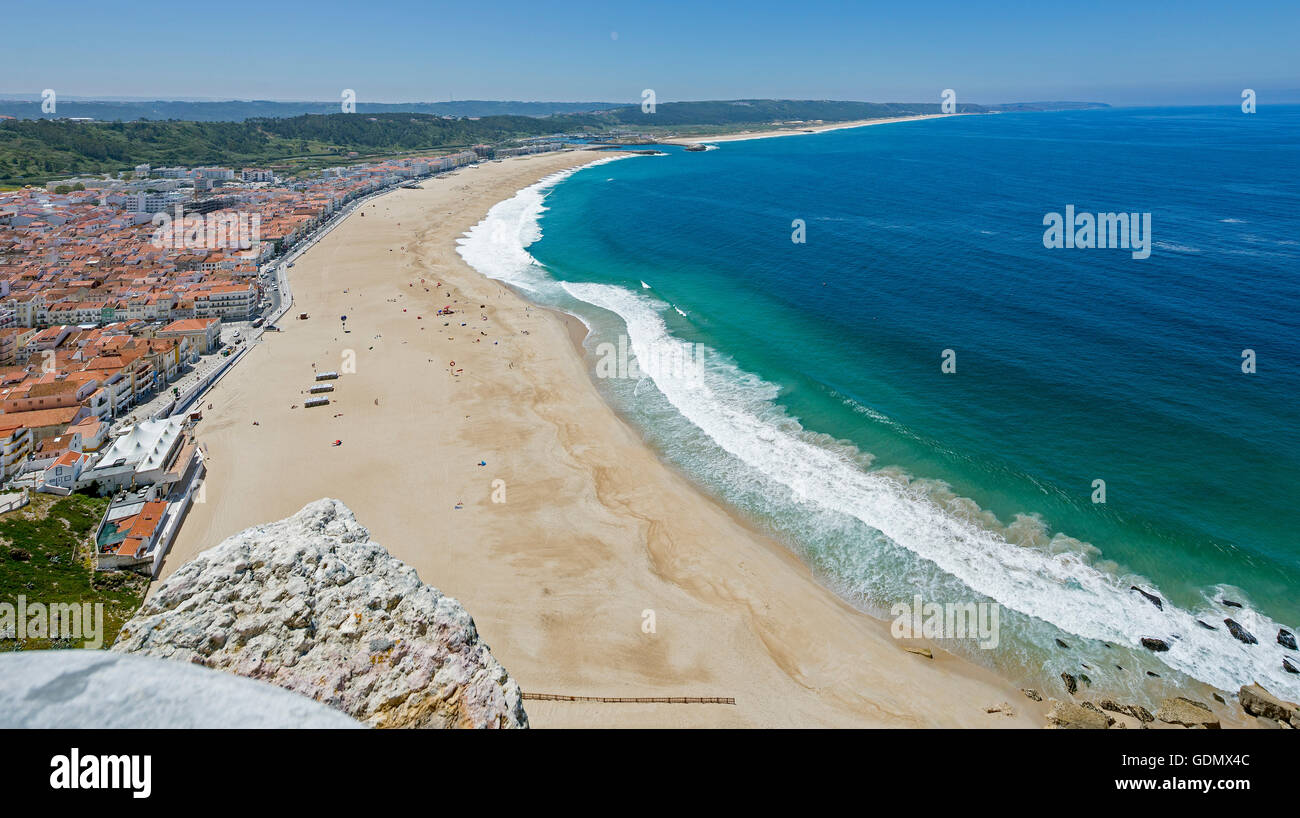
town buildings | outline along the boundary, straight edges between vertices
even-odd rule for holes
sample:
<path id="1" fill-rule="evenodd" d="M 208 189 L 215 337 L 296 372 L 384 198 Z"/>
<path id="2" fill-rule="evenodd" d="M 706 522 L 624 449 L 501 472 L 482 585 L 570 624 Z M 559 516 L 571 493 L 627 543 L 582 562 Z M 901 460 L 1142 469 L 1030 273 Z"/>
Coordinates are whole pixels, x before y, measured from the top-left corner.
<path id="1" fill-rule="evenodd" d="M 186 417 L 175 412 L 172 384 L 203 356 L 221 352 L 222 323 L 250 321 L 276 303 L 264 265 L 295 246 L 357 197 L 478 161 L 475 151 L 338 167 L 292 177 L 265 168 L 155 168 L 144 163 L 118 177 L 84 178 L 0 193 L 0 483 L 60 494 L 86 489 L 117 496 L 95 536 L 100 568 L 137 568 L 157 561 L 183 517 L 204 467 Z"/>

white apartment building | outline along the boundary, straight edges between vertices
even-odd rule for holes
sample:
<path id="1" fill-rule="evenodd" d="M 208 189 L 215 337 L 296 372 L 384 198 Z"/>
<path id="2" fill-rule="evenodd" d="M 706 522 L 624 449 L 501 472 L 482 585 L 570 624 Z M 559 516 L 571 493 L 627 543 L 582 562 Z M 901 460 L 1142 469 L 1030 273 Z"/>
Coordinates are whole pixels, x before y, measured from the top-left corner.
<path id="1" fill-rule="evenodd" d="M 186 193 L 179 191 L 151 192 L 142 191 L 122 195 L 123 207 L 130 212 L 145 213 L 169 212 L 178 203 L 184 203 L 187 199 Z"/>
<path id="2" fill-rule="evenodd" d="M 256 289 L 252 283 L 245 285 L 232 284 L 218 286 L 196 293 L 194 297 L 194 318 L 220 318 L 225 320 L 240 321 L 249 320 L 256 305 Z"/>

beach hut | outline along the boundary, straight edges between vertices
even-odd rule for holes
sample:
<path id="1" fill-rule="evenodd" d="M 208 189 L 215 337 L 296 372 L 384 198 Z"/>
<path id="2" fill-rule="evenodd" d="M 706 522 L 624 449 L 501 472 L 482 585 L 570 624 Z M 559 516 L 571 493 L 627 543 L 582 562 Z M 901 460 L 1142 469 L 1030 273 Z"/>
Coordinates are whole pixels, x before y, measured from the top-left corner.
<path id="1" fill-rule="evenodd" d="M 310 388 L 310 392 L 313 394 L 330 392 L 334 391 L 334 386 L 330 384 L 319 384 L 321 385 L 316 385 Z"/>
<path id="2" fill-rule="evenodd" d="M 310 408 L 329 405 L 330 401 L 327 397 L 317 397 L 315 398 L 311 398 L 305 401 L 304 406 L 306 408 Z"/>
<path id="3" fill-rule="evenodd" d="M 328 371 L 324 372 L 316 373 L 315 380 L 318 381 L 337 379 L 339 376 L 338 372 L 332 371 Z"/>

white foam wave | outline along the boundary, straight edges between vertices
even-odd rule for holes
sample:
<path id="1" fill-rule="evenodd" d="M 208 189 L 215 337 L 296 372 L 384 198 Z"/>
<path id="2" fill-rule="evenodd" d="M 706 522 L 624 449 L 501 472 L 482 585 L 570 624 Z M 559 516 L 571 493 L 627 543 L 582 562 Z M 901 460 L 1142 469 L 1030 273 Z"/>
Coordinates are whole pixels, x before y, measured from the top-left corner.
<path id="1" fill-rule="evenodd" d="M 630 157 L 622 155 L 602 158 L 581 166 L 556 172 L 517 192 L 515 196 L 494 205 L 479 223 L 458 240 L 458 252 L 467 263 L 483 274 L 536 294 L 550 282 L 534 258 L 525 249 L 541 238 L 540 217 L 545 211 L 544 198 L 555 185 L 582 169 L 598 166 Z"/>
<path id="2" fill-rule="evenodd" d="M 1119 575 L 1094 562 L 1097 550 L 1059 534 L 1043 545 L 1029 536 L 1008 537 L 984 524 L 980 515 L 954 514 L 937 500 L 932 485 L 889 471 L 864 468 L 865 457 L 817 439 L 772 404 L 780 388 L 736 367 L 709 350 L 703 379 L 666 371 L 653 372 L 653 383 L 678 412 L 722 448 L 774 484 L 784 485 L 795 498 L 862 521 L 900 546 L 938 566 L 976 592 L 1077 636 L 1137 647 L 1142 636 L 1164 639 L 1171 649 L 1157 656 L 1173 668 L 1226 690 L 1255 681 L 1286 698 L 1300 698 L 1300 682 L 1281 668 L 1282 648 L 1272 642 L 1280 624 L 1249 609 L 1225 611 L 1208 597 L 1197 611 L 1182 610 L 1166 600 L 1161 611 L 1128 588 L 1133 584 L 1160 592 L 1142 577 Z M 459 253 L 482 274 L 537 292 L 556 284 L 525 249 L 542 235 L 539 225 L 546 191 L 578 169 L 555 173 L 498 205 L 460 241 Z M 601 284 L 557 282 L 571 296 L 616 314 L 626 323 L 632 353 L 642 360 L 666 343 L 680 343 L 670 336 L 660 311 L 668 308 L 663 302 L 622 287 Z M 1229 614 L 1258 637 L 1261 644 L 1249 647 L 1231 638 L 1220 623 Z M 1219 627 L 1212 632 L 1197 624 L 1198 617 Z M 601 164 L 625 157 L 610 157 L 591 164 Z"/>
<path id="3" fill-rule="evenodd" d="M 678 411 L 729 453 L 799 497 L 835 512 L 852 516 L 954 576 L 970 588 L 1024 614 L 1041 619 L 1078 636 L 1138 647 L 1143 636 L 1163 639 L 1172 647 L 1159 657 L 1181 672 L 1228 690 L 1256 680 L 1273 690 L 1300 693 L 1300 686 L 1281 669 L 1282 648 L 1269 644 L 1280 626 L 1259 613 L 1243 611 L 1235 618 L 1261 639 L 1258 646 L 1247 646 L 1231 638 L 1223 627 L 1211 632 L 1197 625 L 1196 618 L 1224 617 L 1211 610 L 1198 614 L 1175 607 L 1167 599 L 1161 611 L 1128 588 L 1131 584 L 1153 587 L 1141 577 L 1119 575 L 1098 569 L 1093 563 L 1096 548 L 1062 546 L 1058 541 L 1040 549 L 1011 543 L 1002 534 L 978 524 L 978 516 L 952 514 L 937 503 L 930 486 L 877 471 L 868 471 L 845 452 L 807 441 L 805 431 L 790 418 L 773 425 L 769 414 L 753 406 L 753 379 L 740 400 L 730 380 L 735 374 L 731 367 L 709 367 L 702 381 L 675 377 L 673 372 L 655 372 L 653 382 Z M 569 295 L 620 315 L 627 325 L 631 350 L 639 357 L 672 340 L 654 301 L 614 285 L 560 282 Z"/>

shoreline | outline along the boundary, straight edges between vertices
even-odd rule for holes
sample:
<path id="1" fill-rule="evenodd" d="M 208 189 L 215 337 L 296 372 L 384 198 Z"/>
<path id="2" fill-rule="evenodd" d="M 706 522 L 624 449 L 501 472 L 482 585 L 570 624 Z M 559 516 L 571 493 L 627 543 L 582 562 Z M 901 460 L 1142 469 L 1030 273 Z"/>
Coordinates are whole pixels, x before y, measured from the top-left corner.
<path id="1" fill-rule="evenodd" d="M 599 396 L 565 322 L 464 264 L 454 242 L 495 204 L 553 172 L 608 157 L 608 152 L 581 151 L 508 160 L 424 182 L 420 190 L 399 189 L 366 204 L 301 257 L 291 272 L 296 309 L 312 315 L 263 340 L 205 399 L 213 403 L 197 431 L 208 455 L 206 502 L 195 504 L 159 575 L 163 579 L 196 553 L 245 528 L 283 518 L 323 495 L 342 499 L 389 552 L 416 568 L 423 580 L 463 602 L 498 659 L 526 691 L 564 695 L 735 697 L 736 706 L 612 705 L 575 702 L 529 702 L 529 717 L 536 726 L 1042 726 L 1045 709 L 989 671 L 935 649 L 933 660 L 910 654 L 881 625 L 817 584 L 804 564 L 781 545 L 756 535 L 660 460 Z M 341 377 L 331 406 L 307 411 L 300 406 L 313 369 L 334 369 L 344 346 L 356 346 L 356 372 Z M 436 327 L 436 308 L 453 299 L 498 343 L 474 344 L 460 326 Z M 506 480 L 508 502 L 491 503 L 492 479 Z M 1015 716 L 983 712 L 1005 701 L 1013 703 Z M 656 633 L 643 633 L 643 613 L 655 610 Z"/>
<path id="2" fill-rule="evenodd" d="M 656 144 L 689 145 L 739 141 L 814 134 L 846 129 L 894 123 L 974 115 L 966 113 L 931 114 L 829 123 L 794 129 L 772 129 L 760 131 L 744 131 L 714 136 L 675 137 L 671 139 L 661 140 Z"/>
<path id="3" fill-rule="evenodd" d="M 1048 705 L 1026 699 L 1015 683 L 924 640 L 893 640 L 886 623 L 858 610 L 817 582 L 800 558 L 706 494 L 650 449 L 641 434 L 601 399 L 586 367 L 581 319 L 530 303 L 507 285 L 484 277 L 459 258 L 455 241 L 493 206 L 549 174 L 610 156 L 606 150 L 525 157 L 463 170 L 367 201 L 299 259 L 293 272 L 295 296 L 312 319 L 289 322 L 208 394 L 215 406 L 197 430 L 210 455 L 207 500 L 193 508 L 159 576 L 245 527 L 283 518 L 323 495 L 342 499 L 389 552 L 416 568 L 423 580 L 464 603 L 494 654 L 527 692 L 567 695 L 735 697 L 736 706 L 612 705 L 532 701 L 527 709 L 535 726 L 916 726 L 1042 727 Z M 329 356 L 355 344 L 356 373 L 345 373 L 329 408 L 287 409 L 311 379 L 311 367 L 336 368 Z M 443 336 L 434 314 L 449 298 L 480 338 L 452 319 Z M 489 496 L 496 479 L 509 489 L 508 502 L 494 504 Z M 654 634 L 642 632 L 643 615 L 652 610 L 658 625 Z M 985 712 L 1007 702 L 1016 715 Z M 924 644 L 933 660 L 906 652 Z M 348 314 L 348 339 L 334 317 Z"/>

